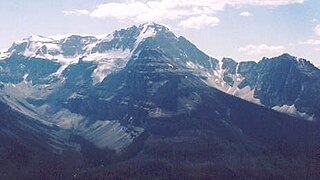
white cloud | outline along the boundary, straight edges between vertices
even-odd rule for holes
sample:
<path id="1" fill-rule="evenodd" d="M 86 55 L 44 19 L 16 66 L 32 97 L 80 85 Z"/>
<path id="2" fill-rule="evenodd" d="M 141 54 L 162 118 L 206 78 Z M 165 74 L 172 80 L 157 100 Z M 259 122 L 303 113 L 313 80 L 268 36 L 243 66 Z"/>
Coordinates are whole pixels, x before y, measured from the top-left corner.
<path id="1" fill-rule="evenodd" d="M 244 17 L 248 17 L 253 16 L 253 14 L 247 11 L 243 12 L 242 11 L 239 15 Z"/>
<path id="2" fill-rule="evenodd" d="M 286 49 L 285 48 L 284 46 L 275 46 L 263 44 L 259 45 L 249 45 L 242 47 L 241 47 L 237 50 L 241 53 L 245 53 L 244 54 L 248 55 L 259 56 L 257 55 L 270 56 L 277 55 L 281 53 L 284 53 Z"/>
<path id="3" fill-rule="evenodd" d="M 320 45 L 320 40 L 310 39 L 308 40 L 299 42 L 299 44 L 304 45 Z"/>
<path id="4" fill-rule="evenodd" d="M 210 26 L 212 27 L 218 25 L 220 21 L 219 18 L 211 16 L 208 16 L 204 14 L 204 15 L 192 17 L 189 18 L 180 22 L 179 25 L 184 28 L 195 29 L 199 29 Z"/>
<path id="5" fill-rule="evenodd" d="M 303 3 L 305 0 L 174 0 L 176 1 L 168 0 L 128 0 L 130 1 L 118 2 L 113 2 L 101 4 L 96 7 L 90 14 L 91 17 L 102 18 L 110 17 L 120 19 L 128 19 L 140 22 L 151 21 L 180 20 L 185 20 L 191 17 L 203 15 L 212 16 L 219 11 L 223 11 L 226 6 L 241 6 L 245 5 L 264 6 L 279 6 L 297 3 Z"/>
<path id="6" fill-rule="evenodd" d="M 300 4 L 304 2 L 306 0 L 225 0 L 231 4 L 240 5 L 249 5 L 266 6 L 282 6 L 292 4 Z"/>
<path id="7" fill-rule="evenodd" d="M 198 15 L 202 13 L 202 12 L 209 13 L 209 11 L 202 9 L 198 9 L 202 7 L 196 5 L 190 1 L 189 3 L 184 3 L 184 0 L 171 1 L 169 0 L 164 0 L 160 1 L 148 1 L 144 2 L 138 1 L 131 1 L 127 3 L 108 3 L 97 6 L 96 9 L 89 16 L 99 18 L 111 17 L 119 19 L 131 19 L 135 21 L 141 22 L 150 21 L 158 21 L 179 19 L 183 17 L 186 17 L 194 15 Z"/>
<path id="8" fill-rule="evenodd" d="M 76 9 L 72 10 L 64 10 L 62 13 L 66 16 L 77 16 L 84 15 L 88 15 L 91 13 L 87 10 L 83 9 Z"/>
<path id="9" fill-rule="evenodd" d="M 90 15 L 93 17 L 101 18 L 106 17 L 113 17 L 121 19 L 133 17 L 138 16 L 138 15 L 146 12 L 147 10 L 148 12 L 148 6 L 145 4 L 141 2 L 135 2 L 131 3 L 110 3 L 102 4 L 96 7 L 96 8 Z"/>
<path id="10" fill-rule="evenodd" d="M 320 51 L 320 48 L 314 48 L 315 51 Z"/>
<path id="11" fill-rule="evenodd" d="M 320 36 L 320 24 L 318 25 L 314 28 L 314 30 L 315 34 L 319 36 Z"/>

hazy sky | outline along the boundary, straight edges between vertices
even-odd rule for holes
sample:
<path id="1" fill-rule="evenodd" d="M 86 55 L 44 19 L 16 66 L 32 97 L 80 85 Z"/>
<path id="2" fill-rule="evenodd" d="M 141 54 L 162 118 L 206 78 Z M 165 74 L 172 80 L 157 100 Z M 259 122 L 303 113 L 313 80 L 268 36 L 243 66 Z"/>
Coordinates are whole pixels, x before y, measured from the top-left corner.
<path id="1" fill-rule="evenodd" d="M 13 41 L 25 38 L 33 34 L 40 35 L 73 34 L 103 34 L 110 33 L 117 29 L 152 21 L 157 23 L 164 24 L 178 35 L 183 35 L 208 54 L 216 58 L 231 57 L 238 61 L 245 60 L 260 60 L 263 56 L 270 57 L 286 52 L 296 56 L 305 58 L 320 66 L 320 0 L 117 0 L 15 0 L 0 0 L 0 19 L 1 23 L 0 34 L 1 38 L 0 45 L 1 49 L 9 48 Z"/>

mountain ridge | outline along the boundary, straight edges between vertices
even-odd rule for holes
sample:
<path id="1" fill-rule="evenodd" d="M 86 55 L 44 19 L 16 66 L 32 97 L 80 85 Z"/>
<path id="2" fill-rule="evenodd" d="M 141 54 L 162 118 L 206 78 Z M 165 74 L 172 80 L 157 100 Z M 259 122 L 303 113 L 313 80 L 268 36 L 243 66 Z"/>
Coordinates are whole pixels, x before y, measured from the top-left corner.
<path id="1" fill-rule="evenodd" d="M 223 178 L 265 177 L 286 179 L 311 177 L 315 179 L 320 176 L 318 171 L 319 165 L 320 130 L 318 121 L 308 121 L 272 110 L 271 106 L 291 102 L 299 104 L 298 108 L 310 113 L 317 114 L 317 95 L 319 90 L 317 82 L 318 71 L 305 61 L 297 62 L 287 55 L 265 60 L 259 63 L 248 62 L 238 63 L 226 58 L 221 62 L 207 55 L 185 38 L 177 36 L 162 26 L 157 27 L 147 24 L 117 31 L 104 41 L 96 41 L 91 38 L 83 38 L 76 36 L 62 40 L 59 51 L 61 59 L 46 59 L 48 49 L 26 43 L 23 47 L 33 49 L 32 53 L 16 45 L 13 49 L 14 53 L 0 62 L 0 96 L 4 105 L 9 108 L 11 114 L 21 114 L 33 123 L 42 124 L 43 130 L 38 133 L 45 138 L 47 134 L 57 134 L 59 143 L 70 145 L 77 157 L 70 156 L 70 164 L 60 163 L 59 170 L 69 166 L 66 173 L 58 172 L 58 178 L 114 178 L 139 178 L 146 179 L 162 178 L 173 179 L 181 176 L 196 179 L 207 179 L 213 176 Z M 23 168 L 16 170 L 15 166 L 5 166 L 19 160 L 19 152 L 14 152 L 12 156 L 3 156 L 6 160 L 2 165 L 12 172 L 23 172 Z M 5 116 L 0 116 L 0 133 L 7 134 L 7 126 L 5 122 L 11 120 Z M 21 153 L 40 154 L 35 147 L 27 144 Z M 10 173 L 11 177 L 33 177 L 33 171 L 28 174 Z M 27 123 L 27 119 L 14 116 L 11 121 Z M 38 168 L 42 164 L 29 160 L 27 166 Z M 57 178 L 56 174 L 44 174 L 43 178 Z M 59 149 L 63 152 L 70 152 L 68 147 L 63 146 Z M 59 160 L 62 156 L 58 153 L 52 153 Z M 22 136 L 20 140 L 28 142 L 28 138 Z M 24 56 L 25 51 L 33 55 L 29 57 Z M 10 126 L 24 129 L 19 124 Z M 52 133 L 52 128 L 56 129 L 59 133 Z M 80 53 L 91 53 L 87 57 Z M 48 143 L 56 139 L 47 138 Z M 51 161 L 44 158 L 44 162 Z"/>
<path id="2" fill-rule="evenodd" d="M 288 113 L 295 116 L 310 120 L 315 120 L 319 119 L 320 113 L 307 107 L 302 106 L 300 102 L 289 101 L 283 102 L 279 101 L 271 103 L 264 100 L 272 96 L 261 97 L 259 90 L 255 89 L 254 85 L 256 80 L 253 78 L 254 74 L 260 74 L 257 72 L 247 72 L 246 68 L 252 68 L 258 66 L 269 59 L 276 59 L 275 63 L 278 61 L 294 62 L 298 62 L 299 73 L 305 74 L 304 68 L 313 68 L 314 66 L 308 61 L 304 59 L 292 56 L 286 53 L 274 58 L 264 58 L 257 62 L 245 61 L 239 63 L 230 58 L 224 58 L 220 61 L 205 54 L 183 36 L 178 37 L 172 33 L 169 29 L 161 25 L 154 23 L 146 23 L 138 26 L 134 26 L 114 32 L 99 39 L 93 36 L 86 36 L 72 35 L 58 39 L 43 37 L 45 36 L 32 36 L 12 45 L 3 55 L 2 59 L 7 58 L 14 54 L 57 61 L 62 66 L 52 75 L 59 76 L 71 65 L 78 63 L 80 61 L 92 62 L 97 65 L 91 76 L 94 84 L 99 84 L 110 74 L 119 70 L 125 67 L 129 59 L 136 53 L 140 53 L 135 49 L 142 48 L 147 44 L 150 37 L 152 39 L 151 44 L 157 44 L 162 47 L 169 45 L 164 50 L 166 54 L 175 57 L 180 65 L 192 69 L 201 76 L 205 77 L 208 84 L 225 92 L 242 98 L 249 101 L 272 108 L 278 111 Z M 177 42 L 175 43 L 162 44 L 170 41 Z M 240 67 L 240 73 L 238 73 L 237 65 Z M 314 76 L 319 76 L 319 72 L 317 72 Z M 272 71 L 267 72 L 272 74 Z M 182 54 L 187 52 L 189 54 Z"/>

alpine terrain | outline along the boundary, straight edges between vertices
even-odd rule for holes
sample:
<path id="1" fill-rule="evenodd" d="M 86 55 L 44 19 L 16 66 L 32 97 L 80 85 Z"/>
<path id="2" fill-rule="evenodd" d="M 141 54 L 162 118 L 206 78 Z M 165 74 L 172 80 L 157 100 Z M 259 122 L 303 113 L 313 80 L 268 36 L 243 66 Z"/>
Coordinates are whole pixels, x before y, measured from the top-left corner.
<path id="1" fill-rule="evenodd" d="M 178 37 L 166 27 L 153 23 L 147 23 L 119 30 L 105 36 L 86 36 L 74 35 L 62 37 L 46 37 L 34 35 L 22 40 L 14 42 L 11 47 L 0 54 L 0 179 L 131 179 L 241 179 L 249 177 L 255 179 L 320 179 L 320 70 L 308 61 L 286 54 L 271 58 L 264 58 L 257 62 L 238 62 L 227 57 L 220 61 L 205 54 L 184 37 Z"/>

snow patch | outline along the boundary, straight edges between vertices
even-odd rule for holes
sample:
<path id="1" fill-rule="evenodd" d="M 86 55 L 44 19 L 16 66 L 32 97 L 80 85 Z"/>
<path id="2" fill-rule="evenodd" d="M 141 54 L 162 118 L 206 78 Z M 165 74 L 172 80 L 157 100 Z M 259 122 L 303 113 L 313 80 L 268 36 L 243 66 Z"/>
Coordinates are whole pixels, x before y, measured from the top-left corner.
<path id="1" fill-rule="evenodd" d="M 46 46 L 47 50 L 50 51 L 61 51 L 61 49 L 57 44 L 53 43 L 45 43 L 44 46 Z"/>
<path id="2" fill-rule="evenodd" d="M 241 89 L 238 88 L 239 84 L 245 79 L 241 75 L 237 73 L 235 74 L 228 74 L 228 75 L 233 81 L 233 85 L 231 86 L 224 81 L 225 73 L 226 70 L 222 68 L 222 63 L 220 60 L 219 63 L 218 69 L 214 70 L 213 74 L 212 74 L 208 72 L 205 74 L 207 76 L 207 80 L 204 82 L 207 84 L 231 95 L 233 95 L 241 98 L 248 101 L 261 105 L 261 104 L 260 100 L 254 97 L 254 89 L 252 89 L 248 86 L 245 87 Z M 237 65 L 236 72 L 238 72 L 239 65 L 238 67 Z"/>
<path id="3" fill-rule="evenodd" d="M 64 43 L 72 36 L 76 34 L 58 35 L 51 36 L 45 37 L 43 36 L 33 35 L 21 41 L 16 41 L 13 47 L 12 53 L 15 51 L 14 46 L 23 43 L 27 43 L 26 48 L 22 50 L 19 54 L 28 57 L 34 57 L 38 58 L 51 60 L 61 64 L 61 67 L 51 76 L 56 76 L 60 77 L 62 73 L 69 65 L 73 64 L 78 63 L 81 58 L 85 61 L 95 62 L 97 66 L 92 75 L 94 83 L 98 83 L 100 82 L 111 73 L 119 69 L 124 67 L 134 51 L 142 41 L 143 41 L 147 38 L 154 37 L 157 33 L 157 31 L 154 23 L 147 23 L 139 27 L 141 33 L 136 37 L 135 46 L 131 49 L 113 49 L 103 53 L 92 53 L 92 49 L 94 49 L 99 43 L 104 42 L 111 42 L 114 38 L 114 34 L 92 35 L 87 35 L 79 34 L 83 39 L 83 47 L 80 48 L 85 52 L 71 57 L 64 56 L 63 52 L 61 48 Z M 0 56 L 0 60 L 9 57 L 1 52 Z M 93 41 L 88 41 L 87 37 L 94 37 Z"/>
<path id="4" fill-rule="evenodd" d="M 95 34 L 80 34 L 74 33 L 76 34 L 61 34 L 51 35 L 47 37 L 56 41 L 60 41 L 68 38 L 71 36 L 75 36 L 73 35 L 84 37 L 94 37 L 98 39 L 101 39 L 108 38 L 109 34 L 93 35 Z"/>
<path id="5" fill-rule="evenodd" d="M 6 59 L 10 57 L 10 53 L 7 53 L 6 50 L 0 50 L 0 60 L 2 60 Z"/>
<path id="6" fill-rule="evenodd" d="M 23 53 L 24 56 L 28 57 L 32 57 L 36 56 L 36 52 L 44 45 L 40 42 L 30 42 L 28 45 L 28 46 Z"/>
<path id="7" fill-rule="evenodd" d="M 37 42 L 50 42 L 54 41 L 54 39 L 45 37 L 43 36 L 36 35 L 32 35 L 26 40 Z"/>
<path id="8" fill-rule="evenodd" d="M 34 57 L 38 58 L 51 60 L 61 64 L 61 67 L 54 73 L 50 76 L 55 76 L 60 77 L 65 69 L 72 64 L 78 63 L 81 58 L 85 61 L 95 62 L 97 66 L 92 75 L 94 83 L 98 83 L 102 81 L 105 77 L 114 71 L 124 67 L 131 56 L 132 50 L 128 49 L 113 49 L 103 53 L 92 53 L 92 49 L 100 42 L 109 42 L 114 38 L 112 34 L 104 35 L 99 36 L 87 35 L 85 36 L 81 35 L 83 38 L 88 37 L 96 37 L 97 39 L 92 42 L 84 42 L 86 45 L 83 46 L 84 53 L 69 57 L 64 56 L 61 47 L 63 44 L 71 35 L 59 35 L 46 37 L 33 35 L 28 38 L 23 40 L 23 42 L 27 42 L 27 47 L 20 53 L 24 56 L 29 57 Z M 140 42 L 147 37 L 153 36 L 155 32 L 153 28 L 149 28 L 146 25 L 138 38 Z M 8 57 L 6 54 L 0 53 L 0 59 L 4 59 Z"/>
<path id="9" fill-rule="evenodd" d="M 148 23 L 146 24 L 145 24 L 141 27 L 139 27 L 143 29 L 140 32 L 140 33 L 136 39 L 136 43 L 134 44 L 138 45 L 139 44 L 144 40 L 151 37 L 151 38 L 156 36 L 157 32 L 153 26 L 152 28 L 152 25 Z"/>
<path id="10" fill-rule="evenodd" d="M 54 35 L 48 36 L 48 37 L 56 41 L 60 40 L 65 39 L 71 36 L 71 34 L 56 34 L 58 35 Z"/>
<path id="11" fill-rule="evenodd" d="M 56 76 L 58 77 L 62 75 L 62 73 L 69 65 L 78 63 L 81 57 L 82 56 L 69 57 L 67 58 L 62 55 L 54 56 L 48 55 L 44 56 L 48 59 L 49 58 L 52 60 L 57 62 L 61 64 L 61 66 L 56 72 L 51 75 Z"/>
<path id="12" fill-rule="evenodd" d="M 102 53 L 97 53 L 91 54 L 83 58 L 83 61 L 87 61 L 96 62 L 97 64 L 97 68 L 93 71 L 92 76 L 92 77 L 94 84 L 102 82 L 105 77 L 111 73 L 115 71 L 124 67 L 127 63 L 131 55 L 130 49 L 121 50 L 117 49 L 115 49 Z"/>
<path id="13" fill-rule="evenodd" d="M 94 36 L 98 39 L 102 39 L 99 41 L 105 42 L 109 42 L 113 40 L 114 39 L 114 35 L 112 34 L 107 34 L 109 35 L 104 35 Z"/>
<path id="14" fill-rule="evenodd" d="M 195 69 L 197 68 L 197 64 L 196 66 L 193 62 L 189 61 L 186 63 L 188 68 Z"/>
<path id="15" fill-rule="evenodd" d="M 24 40 L 16 40 L 16 42 L 15 40 L 13 44 L 18 45 L 28 41 Z"/>
<path id="16" fill-rule="evenodd" d="M 29 74 L 25 74 L 23 77 L 23 80 L 26 84 L 27 81 L 27 77 L 28 79 Z"/>

